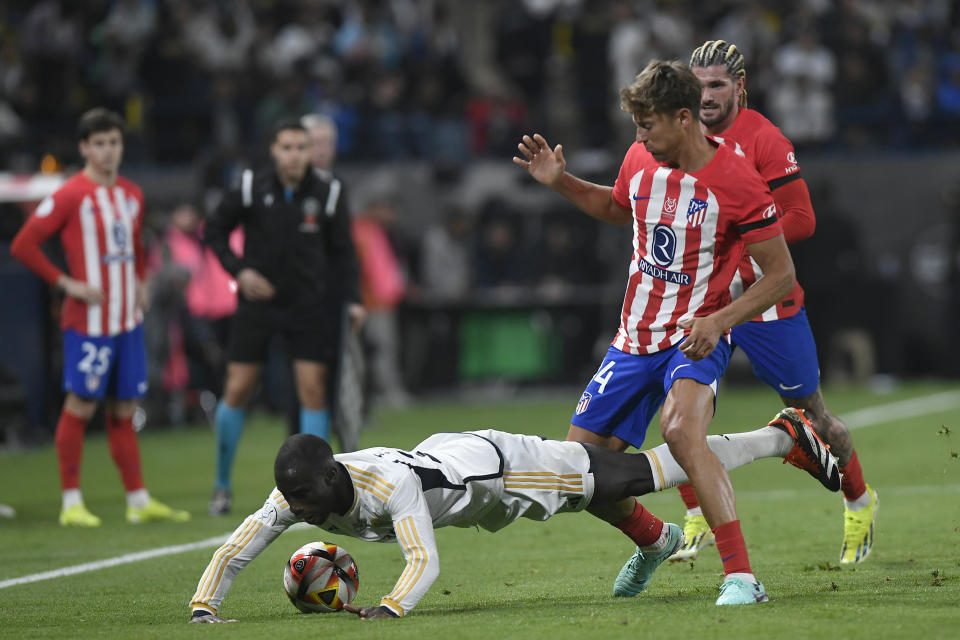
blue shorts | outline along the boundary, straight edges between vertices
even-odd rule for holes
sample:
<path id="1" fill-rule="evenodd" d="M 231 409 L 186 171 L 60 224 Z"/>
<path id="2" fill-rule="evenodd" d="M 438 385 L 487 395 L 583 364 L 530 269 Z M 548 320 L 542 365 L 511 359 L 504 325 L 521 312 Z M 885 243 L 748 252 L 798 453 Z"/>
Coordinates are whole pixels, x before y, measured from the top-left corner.
<path id="1" fill-rule="evenodd" d="M 662 405 L 674 381 L 681 378 L 689 378 L 711 387 L 716 395 L 718 381 L 728 365 L 731 349 L 724 336 L 709 357 L 699 361 L 692 361 L 681 352 L 678 345 L 654 354 L 644 355 L 629 354 L 611 346 L 602 364 L 582 394 L 571 420 L 571 424 L 601 435 L 613 435 L 638 448 L 642 446 L 649 423 Z"/>
<path id="2" fill-rule="evenodd" d="M 63 372 L 63 390 L 85 398 L 102 400 L 105 396 L 118 399 L 133 399 L 143 397 L 147 391 L 146 353 L 142 325 L 133 330 L 113 336 L 92 337 L 73 330 L 65 330 L 63 336 L 64 367 Z"/>
<path id="3" fill-rule="evenodd" d="M 791 317 L 767 322 L 747 322 L 732 329 L 732 341 L 735 347 L 741 348 L 750 360 L 756 376 L 783 397 L 792 398 L 805 398 L 816 392 L 820 382 L 816 346 L 805 311 L 802 307 L 799 313 Z"/>

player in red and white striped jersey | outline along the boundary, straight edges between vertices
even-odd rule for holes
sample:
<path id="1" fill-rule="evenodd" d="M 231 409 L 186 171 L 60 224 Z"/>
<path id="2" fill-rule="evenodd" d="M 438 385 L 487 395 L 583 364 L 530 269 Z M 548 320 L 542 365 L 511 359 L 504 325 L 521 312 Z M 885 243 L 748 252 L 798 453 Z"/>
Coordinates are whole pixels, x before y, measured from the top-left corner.
<path id="1" fill-rule="evenodd" d="M 629 149 L 614 188 L 588 183 L 567 173 L 561 145 L 551 149 L 542 135 L 525 136 L 514 162 L 595 218 L 633 226 L 634 246 L 620 328 L 606 358 L 580 398 L 567 438 L 622 451 L 629 445 L 641 447 L 649 422 L 662 404 L 661 431 L 671 451 L 696 488 L 723 555 L 725 579 L 717 605 L 744 604 L 767 601 L 766 591 L 753 575 L 735 507 L 732 485 L 718 458 L 706 446 L 706 435 L 714 409 L 717 383 L 729 359 L 728 329 L 749 319 L 787 295 L 795 285 L 793 267 L 767 186 L 749 163 L 729 149 L 705 137 L 699 126 L 700 82 L 686 64 L 654 61 L 621 93 L 621 103 L 637 125 L 636 143 Z M 645 590 L 656 567 L 683 542 L 683 533 L 676 525 L 664 523 L 634 501 L 623 501 L 619 528 L 637 543 L 637 551 L 620 572 L 613 588 L 616 595 L 631 596 Z M 737 301 L 730 302 L 729 287 L 741 255 L 741 242 L 766 274 Z"/>
<path id="2" fill-rule="evenodd" d="M 866 483 L 847 426 L 826 408 L 821 391 L 816 346 L 805 311 L 803 290 L 798 283 L 791 294 L 749 322 L 732 329 L 732 342 L 748 356 L 758 377 L 778 393 L 785 405 L 805 409 L 818 433 L 831 447 L 841 464 L 845 505 L 844 536 L 840 563 L 858 563 L 864 560 L 872 549 L 878 500 L 875 491 Z M 813 235 L 815 224 L 814 210 L 791 143 L 776 126 L 759 113 L 747 108 L 744 57 L 734 44 L 721 40 L 707 42 L 693 52 L 690 65 L 702 83 L 701 122 L 705 132 L 751 162 L 771 189 L 786 241 L 791 244 Z M 681 561 L 695 558 L 701 548 L 710 544 L 712 539 L 691 484 L 679 487 L 687 508 L 685 546 L 674 558 Z M 750 288 L 763 273 L 755 263 L 746 255 L 741 263 L 731 291 L 734 298 Z"/>
<path id="3" fill-rule="evenodd" d="M 86 510 L 78 484 L 84 432 L 101 399 L 107 398 L 106 424 L 111 453 L 127 491 L 127 520 L 135 523 L 158 519 L 186 521 L 189 513 L 175 510 L 151 498 L 143 485 L 137 437 L 132 422 L 137 400 L 147 391 L 145 352 L 142 328 L 144 253 L 141 237 L 143 198 L 139 186 L 117 174 L 123 151 L 122 118 L 102 107 L 84 113 L 79 122 L 79 150 L 85 161 L 85 168 L 40 203 L 11 244 L 11 253 L 49 284 L 60 287 L 66 295 L 62 316 L 65 400 L 55 435 L 63 494 L 60 522 L 65 526 L 100 526 L 101 520 Z M 43 241 L 58 233 L 66 257 L 69 274 L 63 272 L 40 251 Z"/>

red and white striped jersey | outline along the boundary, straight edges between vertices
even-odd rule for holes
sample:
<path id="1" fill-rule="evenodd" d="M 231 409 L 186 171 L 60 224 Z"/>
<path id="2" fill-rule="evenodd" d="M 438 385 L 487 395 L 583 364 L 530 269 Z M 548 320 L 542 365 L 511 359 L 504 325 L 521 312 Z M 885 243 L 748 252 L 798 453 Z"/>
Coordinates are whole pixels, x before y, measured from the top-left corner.
<path id="1" fill-rule="evenodd" d="M 775 237 L 782 232 L 775 213 L 776 207 L 767 186 L 749 163 L 725 146 L 718 145 L 717 153 L 707 166 L 693 173 L 672 169 L 655 160 L 640 143 L 634 143 L 628 151 L 613 189 L 613 198 L 618 205 L 634 213 L 634 246 L 619 330 L 612 344 L 622 351 L 634 354 L 651 354 L 678 344 L 686 332 L 677 326 L 680 320 L 712 314 L 730 302 L 730 283 L 744 251 L 744 245 Z"/>
<path id="2" fill-rule="evenodd" d="M 103 301 L 97 304 L 87 304 L 70 296 L 65 299 L 61 324 L 63 329 L 72 329 L 90 336 L 111 336 L 133 329 L 142 322 L 142 314 L 135 304 L 136 283 L 144 277 L 144 250 L 141 236 L 143 199 L 141 188 L 120 176 L 112 186 L 98 185 L 80 171 L 67 181 L 55 193 L 40 202 L 15 239 L 10 251 L 49 284 L 54 284 L 62 273 L 41 251 L 40 246 L 50 236 L 59 233 L 70 276 L 103 291 Z"/>
<path id="3" fill-rule="evenodd" d="M 741 107 L 733 124 L 720 136 L 714 136 L 715 140 L 730 147 L 739 155 L 750 161 L 771 190 L 783 183 L 801 177 L 793 145 L 774 124 L 757 111 Z M 794 316 L 804 305 L 804 292 L 798 281 L 791 294 L 759 316 L 753 321 L 768 321 Z M 731 284 L 731 297 L 736 299 L 762 276 L 762 271 L 749 255 L 745 255 Z M 784 214 L 778 209 L 778 218 Z"/>

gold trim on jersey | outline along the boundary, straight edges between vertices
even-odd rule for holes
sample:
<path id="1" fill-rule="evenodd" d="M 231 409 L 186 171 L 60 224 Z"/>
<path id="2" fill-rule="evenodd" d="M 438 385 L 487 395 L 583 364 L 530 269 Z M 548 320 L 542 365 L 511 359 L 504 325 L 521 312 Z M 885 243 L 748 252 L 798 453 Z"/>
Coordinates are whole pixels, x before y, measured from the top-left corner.
<path id="1" fill-rule="evenodd" d="M 383 597 L 381 600 L 381 606 L 386 606 L 395 612 L 399 617 L 403 617 L 405 613 L 402 607 L 397 603 L 391 599 L 387 597 Z"/>
<path id="2" fill-rule="evenodd" d="M 416 529 L 411 515 L 395 523 L 395 530 L 399 543 L 408 551 L 409 558 L 408 563 L 391 593 L 385 596 L 384 600 L 390 600 L 394 602 L 398 602 L 408 595 L 422 576 L 429 559 L 426 547 L 424 546 Z"/>
<path id="3" fill-rule="evenodd" d="M 504 487 L 508 489 L 530 489 L 570 491 L 583 493 L 583 479 L 582 474 L 557 474 L 549 472 L 530 471 L 532 472 L 504 472 Z"/>
<path id="4" fill-rule="evenodd" d="M 395 488 L 395 486 L 383 479 L 378 475 L 358 468 L 348 464 L 344 464 L 351 473 L 351 478 L 355 486 L 364 489 L 368 491 L 384 502 L 386 503 Z"/>
<path id="5" fill-rule="evenodd" d="M 216 592 L 216 588 L 219 584 L 227 565 L 234 557 L 240 553 L 263 525 L 259 520 L 249 520 L 246 524 L 216 551 L 211 561 L 203 575 L 194 598 L 191 604 L 205 604 Z"/>
<path id="6" fill-rule="evenodd" d="M 279 506 L 285 509 L 289 506 L 282 493 L 279 489 L 275 489 L 273 493 L 271 493 L 270 498 L 274 500 L 277 504 Z"/>

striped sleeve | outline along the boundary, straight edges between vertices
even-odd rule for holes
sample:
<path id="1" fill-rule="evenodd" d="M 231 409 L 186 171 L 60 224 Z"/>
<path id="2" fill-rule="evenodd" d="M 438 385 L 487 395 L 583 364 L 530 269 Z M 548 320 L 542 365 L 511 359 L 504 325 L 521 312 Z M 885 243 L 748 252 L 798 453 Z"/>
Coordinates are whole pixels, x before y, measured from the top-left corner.
<path id="1" fill-rule="evenodd" d="M 439 575 L 439 559 L 434 534 L 432 518 L 418 479 L 412 475 L 397 486 L 386 506 L 392 518 L 397 540 L 400 545 L 406 561 L 406 565 L 392 591 L 383 597 L 380 604 L 401 617 L 409 613 L 426 593 Z"/>
<path id="2" fill-rule="evenodd" d="M 224 597 L 238 573 L 284 531 L 298 519 L 290 510 L 286 501 L 278 490 L 274 489 L 262 507 L 256 512 L 248 516 L 231 535 L 224 544 L 215 551 L 211 560 L 201 577 L 197 589 L 190 602 L 190 610 L 204 610 L 216 615 Z"/>

